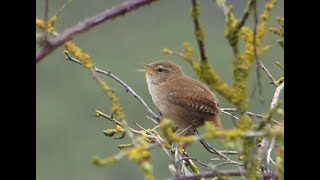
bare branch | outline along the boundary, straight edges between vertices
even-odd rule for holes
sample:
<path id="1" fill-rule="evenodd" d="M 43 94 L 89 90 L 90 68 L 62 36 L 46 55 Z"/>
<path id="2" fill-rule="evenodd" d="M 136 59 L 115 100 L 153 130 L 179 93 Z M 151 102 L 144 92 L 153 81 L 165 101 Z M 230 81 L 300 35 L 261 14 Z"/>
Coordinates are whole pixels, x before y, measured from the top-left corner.
<path id="1" fill-rule="evenodd" d="M 205 167 L 208 167 L 208 165 L 200 161 L 196 158 L 192 157 L 186 157 L 179 159 L 176 163 L 175 161 L 176 164 L 179 163 L 184 160 L 189 160 L 189 159 L 193 160 L 197 162 Z"/>
<path id="2" fill-rule="evenodd" d="M 231 165 L 244 166 L 244 164 L 243 163 L 239 163 L 234 161 L 232 162 L 224 162 L 217 165 L 214 165 L 213 167 L 214 169 L 224 165 Z"/>
<path id="3" fill-rule="evenodd" d="M 273 137 L 270 144 L 269 148 L 267 152 L 267 165 L 269 165 L 270 161 L 271 159 L 272 161 L 271 157 L 271 153 L 273 148 L 275 144 L 275 137 Z"/>
<path id="4" fill-rule="evenodd" d="M 248 173 L 244 170 L 240 171 L 230 170 L 227 170 L 223 171 L 205 171 L 195 175 L 185 176 L 180 176 L 172 178 L 172 180 L 196 180 L 201 178 L 205 178 L 223 176 L 240 176 L 244 175 L 244 176 Z M 271 178 L 278 179 L 278 175 L 276 173 L 272 172 L 264 172 L 260 174 L 264 177 L 262 178 Z"/>
<path id="5" fill-rule="evenodd" d="M 273 96 L 270 108 L 272 108 L 270 109 L 274 108 L 277 102 L 281 92 L 284 87 L 284 82 L 282 83 L 277 87 Z"/>
<path id="6" fill-rule="evenodd" d="M 241 20 L 237 25 L 237 31 L 241 30 L 239 29 L 242 28 L 248 18 L 250 14 L 250 10 L 255 6 L 256 0 L 251 0 L 248 5 L 246 10 L 245 11 Z"/>
<path id="7" fill-rule="evenodd" d="M 254 17 L 253 15 L 254 19 L 253 36 L 253 46 L 254 56 L 256 60 L 256 68 L 257 82 L 259 97 L 262 103 L 263 105 L 264 103 L 264 101 L 262 97 L 262 89 L 260 69 L 261 67 L 261 62 L 259 58 L 258 57 L 257 48 L 256 39 L 258 19 L 257 8 L 257 4 L 256 0 L 253 0 L 252 3 L 253 3 L 252 6 Z"/>
<path id="8" fill-rule="evenodd" d="M 240 153 L 237 151 L 223 150 L 219 150 L 220 153 L 232 155 L 237 155 Z"/>
<path id="9" fill-rule="evenodd" d="M 208 152 L 218 155 L 221 159 L 226 160 L 230 162 L 234 162 L 232 160 L 217 150 L 211 146 L 202 138 L 201 137 L 198 131 L 195 129 L 194 131 L 196 135 L 199 139 L 199 141 Z"/>
<path id="10" fill-rule="evenodd" d="M 121 123 L 121 122 L 117 120 L 111 115 L 110 116 L 105 114 L 105 113 L 102 112 L 98 110 L 94 109 L 91 109 L 97 113 L 96 117 L 102 116 L 103 117 L 106 119 L 107 119 L 115 124 L 120 126 L 123 127 L 125 126 Z"/>
<path id="11" fill-rule="evenodd" d="M 277 88 L 278 84 L 277 81 L 276 81 L 268 70 L 260 60 L 260 65 L 262 70 L 266 72 L 267 76 L 269 77 L 272 82 L 272 84 L 274 84 Z"/>
<path id="12" fill-rule="evenodd" d="M 128 92 L 133 95 L 135 99 L 136 99 L 144 106 L 148 113 L 156 119 L 156 121 L 153 120 L 155 119 L 149 118 L 152 120 L 157 124 L 159 123 L 160 119 L 160 117 L 155 114 L 151 109 L 139 95 L 128 85 L 116 76 L 113 74 L 112 74 L 110 70 L 106 72 L 106 71 L 103 70 L 98 68 L 94 68 L 94 70 L 98 73 L 104 74 L 105 75 L 113 79 L 123 86 L 126 90 Z M 81 65 L 83 64 L 78 60 L 69 56 L 70 55 L 66 52 L 65 51 L 66 57 L 66 59 L 72 62 L 74 62 Z"/>
<path id="13" fill-rule="evenodd" d="M 284 82 L 277 87 L 273 96 L 272 101 L 270 107 L 270 109 L 273 109 L 275 107 L 278 100 L 281 92 L 284 87 Z M 260 165 L 264 165 L 262 163 L 262 156 L 264 153 L 264 147 L 265 149 L 268 143 L 268 139 L 264 138 L 262 141 L 260 145 L 260 147 L 258 147 L 258 156 L 260 163 Z M 275 136 L 274 138 L 273 136 L 272 141 L 268 149 L 266 158 L 267 164 L 268 165 L 271 158 L 271 153 L 275 143 Z M 267 165 L 266 167 L 268 167 Z M 268 171 L 268 168 L 267 169 Z"/>
<path id="14" fill-rule="evenodd" d="M 221 108 L 222 113 L 224 113 L 231 116 L 232 117 L 238 120 L 239 118 L 228 112 L 238 112 L 236 108 Z M 247 113 L 250 117 L 251 116 L 259 118 L 266 118 L 266 116 L 259 114 L 251 112 L 246 112 L 246 115 Z M 282 123 L 280 123 L 274 119 L 272 117 L 272 121 L 276 124 L 279 125 Z"/>
<path id="15" fill-rule="evenodd" d="M 36 63 L 40 62 L 43 58 L 49 54 L 58 47 L 62 45 L 65 41 L 67 41 L 71 39 L 76 35 L 80 33 L 84 32 L 100 24 L 105 21 L 110 20 L 123 15 L 136 9 L 145 5 L 146 5 L 150 4 L 158 0 L 130 0 L 128 1 L 123 3 L 117 6 L 110 9 L 107 9 L 100 13 L 92 17 L 86 19 L 73 26 L 66 29 L 57 37 L 50 39 L 48 39 L 48 44 L 36 54 Z"/>
<path id="16" fill-rule="evenodd" d="M 207 61 L 207 57 L 206 55 L 204 42 L 203 37 L 204 37 L 204 33 L 201 27 L 200 28 L 199 15 L 199 4 L 197 0 L 192 0 L 192 15 L 194 26 L 194 30 L 196 38 L 200 52 L 200 55 L 201 61 Z"/>
<path id="17" fill-rule="evenodd" d="M 47 29 L 48 21 L 49 7 L 49 0 L 45 0 L 45 5 L 44 20 L 45 24 L 44 25 L 44 30 L 45 28 L 44 34 L 44 38 L 46 42 L 47 39 L 47 33 L 48 35 Z"/>
<path id="18" fill-rule="evenodd" d="M 282 71 L 284 71 L 284 67 L 280 64 L 280 61 L 279 63 L 277 60 L 276 65 L 281 68 Z"/>
<path id="19" fill-rule="evenodd" d="M 230 116 L 235 119 L 239 120 L 239 118 L 226 111 L 222 110 L 221 111 L 221 112 Z"/>

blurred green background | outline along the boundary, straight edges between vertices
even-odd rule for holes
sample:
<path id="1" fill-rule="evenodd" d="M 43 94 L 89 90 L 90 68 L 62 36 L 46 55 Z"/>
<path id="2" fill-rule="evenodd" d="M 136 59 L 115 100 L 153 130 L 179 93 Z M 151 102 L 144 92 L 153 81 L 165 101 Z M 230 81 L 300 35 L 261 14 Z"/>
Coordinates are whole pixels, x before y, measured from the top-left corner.
<path id="1" fill-rule="evenodd" d="M 136 164 L 124 159 L 114 165 L 105 167 L 94 167 L 91 162 L 94 155 L 102 157 L 111 155 L 119 151 L 116 145 L 129 142 L 126 138 L 121 140 L 115 140 L 104 136 L 101 130 L 114 127 L 111 123 L 103 119 L 93 117 L 94 113 L 90 108 L 97 108 L 109 114 L 110 105 L 107 97 L 92 78 L 89 72 L 80 65 L 66 61 L 63 52 L 63 48 L 58 48 L 37 65 L 36 72 L 36 164 L 36 176 L 38 180 L 54 180 L 58 179 L 79 180 L 134 179 L 143 179 L 143 175 Z M 199 54 L 193 32 L 193 24 L 190 15 L 191 1 L 177 1 L 163 0 L 141 8 L 124 16 L 102 24 L 85 33 L 80 34 L 74 38 L 75 42 L 86 52 L 90 54 L 95 64 L 102 69 L 111 69 L 113 73 L 126 82 L 145 99 L 148 104 L 154 108 L 145 81 L 145 77 L 136 71 L 140 66 L 139 61 L 148 63 L 163 59 L 169 59 L 182 66 L 187 75 L 196 78 L 195 74 L 183 60 L 177 57 L 162 55 L 161 50 L 165 47 L 178 51 L 182 51 L 182 42 L 189 41 L 195 49 L 196 55 Z M 210 0 L 202 0 L 201 5 L 201 22 L 204 26 L 206 50 L 211 64 L 225 81 L 231 84 L 232 80 L 232 51 L 224 37 L 224 17 L 222 11 Z M 125 1 L 115 0 L 96 0 L 92 1 L 82 0 L 75 0 L 62 11 L 56 25 L 56 31 L 61 32 L 66 28 L 105 9 L 110 8 Z M 154 124 L 145 118 L 146 113 L 143 107 L 117 83 L 107 77 L 103 77 L 117 92 L 126 113 L 129 124 L 133 126 L 132 119 L 147 128 L 153 127 Z M 276 79 L 284 73 L 274 64 L 277 60 L 283 65 L 283 51 L 277 44 L 278 37 L 268 32 L 266 38 L 262 43 L 273 45 L 272 49 L 260 58 Z M 274 89 L 262 71 L 263 93 L 264 105 L 259 102 L 258 96 L 250 100 L 250 110 L 262 114 L 270 104 Z M 171 176 L 168 170 L 169 159 L 161 149 L 153 150 L 152 162 L 154 166 L 154 173 L 157 179 L 163 179 Z M 197 142 L 189 148 L 189 155 L 207 163 L 212 156 Z M 278 27 L 275 16 L 283 16 L 283 1 L 279 1 L 277 5 L 273 10 L 269 21 L 271 26 Z M 233 4 L 237 17 L 242 16 L 246 1 L 231 0 L 226 2 Z M 62 0 L 50 1 L 49 16 L 53 16 L 66 1 Z M 36 0 L 36 16 L 42 18 L 44 13 L 44 0 Z M 232 120 L 226 116 L 222 116 L 223 123 L 227 128 L 233 126 Z M 251 91 L 256 79 L 254 69 L 249 77 L 249 84 Z M 233 107 L 218 95 L 222 107 Z M 258 10 L 261 14 L 264 1 L 258 1 Z M 216 147 L 220 147 L 219 142 L 208 141 Z M 250 25 L 254 19 L 249 18 Z"/>

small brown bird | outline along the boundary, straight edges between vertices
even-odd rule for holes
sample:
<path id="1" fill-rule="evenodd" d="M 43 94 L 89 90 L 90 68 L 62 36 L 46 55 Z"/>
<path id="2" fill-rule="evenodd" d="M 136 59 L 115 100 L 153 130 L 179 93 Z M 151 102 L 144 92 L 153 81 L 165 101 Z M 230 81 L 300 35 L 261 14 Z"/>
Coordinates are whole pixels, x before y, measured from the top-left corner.
<path id="1" fill-rule="evenodd" d="M 148 89 L 154 103 L 164 117 L 172 120 L 174 124 L 183 130 L 189 130 L 197 128 L 203 125 L 205 121 L 211 121 L 217 129 L 223 129 L 220 119 L 221 112 L 218 99 L 215 96 L 205 85 L 198 81 L 185 76 L 181 68 L 181 67 L 169 61 L 159 61 L 147 65 L 143 71 L 145 72 Z"/>

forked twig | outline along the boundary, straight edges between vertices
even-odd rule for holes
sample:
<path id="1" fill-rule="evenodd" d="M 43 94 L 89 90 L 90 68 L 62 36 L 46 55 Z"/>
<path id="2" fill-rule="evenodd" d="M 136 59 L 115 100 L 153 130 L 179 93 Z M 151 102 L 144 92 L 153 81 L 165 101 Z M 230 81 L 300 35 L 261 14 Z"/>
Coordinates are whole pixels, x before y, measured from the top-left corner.
<path id="1" fill-rule="evenodd" d="M 111 72 L 110 70 L 108 71 L 107 72 L 101 69 L 95 67 L 94 70 L 98 73 L 104 74 L 105 75 L 111 78 L 116 81 L 123 86 L 126 90 L 126 92 L 128 92 L 133 95 L 133 97 L 139 101 L 144 107 L 151 116 L 157 120 L 155 122 L 154 119 L 150 118 L 153 121 L 157 124 L 158 124 L 160 120 L 159 116 L 157 116 L 145 102 L 132 88 L 116 76 L 112 73 Z M 66 57 L 66 59 L 72 62 L 74 62 L 81 65 L 83 64 L 78 60 L 69 56 L 70 55 L 66 52 L 65 51 Z"/>

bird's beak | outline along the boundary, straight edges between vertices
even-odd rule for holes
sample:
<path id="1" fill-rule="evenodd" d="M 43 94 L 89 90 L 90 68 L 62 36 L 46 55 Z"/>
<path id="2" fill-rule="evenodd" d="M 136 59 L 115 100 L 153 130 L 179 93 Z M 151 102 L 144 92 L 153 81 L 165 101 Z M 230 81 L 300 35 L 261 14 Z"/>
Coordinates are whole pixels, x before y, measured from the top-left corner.
<path id="1" fill-rule="evenodd" d="M 149 65 L 145 63 L 142 64 L 144 64 L 144 68 L 140 69 L 137 69 L 138 72 L 144 72 L 142 73 L 152 74 L 153 72 Z"/>

